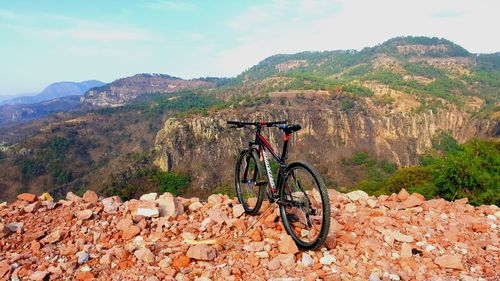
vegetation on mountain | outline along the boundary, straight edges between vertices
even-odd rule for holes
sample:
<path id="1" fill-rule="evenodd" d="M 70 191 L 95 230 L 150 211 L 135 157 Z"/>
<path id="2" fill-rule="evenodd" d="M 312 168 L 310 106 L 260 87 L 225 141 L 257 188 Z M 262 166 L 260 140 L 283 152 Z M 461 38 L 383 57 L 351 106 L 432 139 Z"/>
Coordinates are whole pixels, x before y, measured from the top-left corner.
<path id="1" fill-rule="evenodd" d="M 372 194 L 384 194 L 397 193 L 403 188 L 411 192 L 417 192 L 429 198 L 439 197 L 451 200 L 467 197 L 470 203 L 475 205 L 488 204 L 500 205 L 500 141 L 474 139 L 460 146 L 449 135 L 443 134 L 440 140 L 435 141 L 434 151 L 430 154 L 423 157 L 421 166 L 406 167 L 396 171 L 392 170 L 385 174 L 374 173 L 373 169 L 377 162 L 365 154 L 361 153 L 354 156 L 350 163 L 358 165 L 366 165 L 370 170 L 370 175 L 368 180 L 361 181 L 355 188 L 364 190 Z"/>

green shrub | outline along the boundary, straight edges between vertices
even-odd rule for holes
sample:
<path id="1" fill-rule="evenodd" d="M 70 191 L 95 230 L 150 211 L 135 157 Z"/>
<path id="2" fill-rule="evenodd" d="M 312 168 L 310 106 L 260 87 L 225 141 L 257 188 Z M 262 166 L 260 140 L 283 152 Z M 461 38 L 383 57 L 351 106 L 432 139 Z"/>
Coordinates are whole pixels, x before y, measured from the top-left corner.
<path id="1" fill-rule="evenodd" d="M 429 182 L 432 181 L 432 172 L 428 168 L 416 166 L 403 168 L 397 171 L 390 177 L 384 182 L 384 187 L 388 193 L 397 193 L 403 188 L 409 191 L 419 187 L 428 185 Z"/>

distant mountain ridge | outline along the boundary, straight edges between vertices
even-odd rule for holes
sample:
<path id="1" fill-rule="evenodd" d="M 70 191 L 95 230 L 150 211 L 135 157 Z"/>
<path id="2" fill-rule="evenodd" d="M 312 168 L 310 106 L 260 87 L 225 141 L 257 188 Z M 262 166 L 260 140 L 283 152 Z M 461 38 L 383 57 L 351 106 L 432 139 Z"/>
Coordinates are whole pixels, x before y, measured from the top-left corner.
<path id="1" fill-rule="evenodd" d="M 81 102 L 83 107 L 114 107 L 121 106 L 145 94 L 156 93 L 171 93 L 176 91 L 204 87 L 213 87 L 216 83 L 208 79 L 200 79 L 186 80 L 176 77 L 164 74 L 149 74 L 144 73 L 120 79 L 100 87 L 91 89 L 81 97 Z"/>
<path id="2" fill-rule="evenodd" d="M 33 104 L 67 96 L 82 95 L 90 89 L 95 87 L 99 87 L 105 85 L 105 83 L 97 80 L 87 80 L 89 81 L 76 82 L 72 82 L 66 81 L 53 83 L 48 86 L 41 92 L 33 96 L 20 96 L 16 97 L 6 100 L 0 101 L 0 105 L 5 104 L 15 105 L 22 104 Z"/>

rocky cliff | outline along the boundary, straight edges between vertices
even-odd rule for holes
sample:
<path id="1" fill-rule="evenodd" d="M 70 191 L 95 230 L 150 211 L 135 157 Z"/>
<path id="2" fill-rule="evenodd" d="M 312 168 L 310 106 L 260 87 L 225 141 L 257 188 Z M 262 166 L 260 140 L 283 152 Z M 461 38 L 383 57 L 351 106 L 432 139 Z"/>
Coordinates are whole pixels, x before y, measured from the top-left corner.
<path id="1" fill-rule="evenodd" d="M 102 87 L 92 89 L 86 93 L 81 99 L 81 104 L 85 107 L 112 107 L 121 106 L 132 100 L 137 98 L 141 95 L 155 93 L 169 93 L 181 90 L 213 86 L 214 83 L 200 80 L 187 80 L 162 74 L 138 74 L 133 76 L 117 80 Z"/>
<path id="2" fill-rule="evenodd" d="M 370 197 L 360 190 L 343 195 L 329 189 L 332 212 L 332 224 L 323 249 L 316 251 L 300 252 L 284 230 L 275 205 L 264 204 L 262 213 L 255 217 L 246 215 L 236 199 L 218 194 L 211 195 L 205 203 L 196 198 L 185 199 L 167 194 L 145 194 L 138 200 L 122 202 L 117 197 L 101 198 L 94 192 L 88 190 L 81 198 L 69 192 L 65 200 L 52 201 L 50 197 L 31 194 L 20 194 L 15 202 L 0 204 L 0 279 L 6 280 L 285 280 L 459 280 L 498 280 L 500 269 L 498 226 L 500 211 L 495 205 L 475 207 L 467 204 L 467 199 L 450 202 L 440 199 L 425 201 L 420 194 L 408 194 L 405 190 L 390 196 Z"/>
<path id="3" fill-rule="evenodd" d="M 341 109 L 342 97 L 326 92 L 305 92 L 287 93 L 287 105 L 280 104 L 280 99 L 285 93 L 272 93 L 269 104 L 249 108 L 227 109 L 214 112 L 207 116 L 192 116 L 180 119 L 176 118 L 168 119 L 156 138 L 156 145 L 161 151 L 157 162 L 164 170 L 176 170 L 194 175 L 192 188 L 209 189 L 219 185 L 232 183 L 235 156 L 240 148 L 246 147 L 249 140 L 254 137 L 253 133 L 247 130 L 228 129 L 225 120 L 287 120 L 291 123 L 299 123 L 303 129 L 293 136 L 289 159 L 304 159 L 309 161 L 326 177 L 344 186 L 353 184 L 349 174 L 338 165 L 342 158 L 351 156 L 356 152 L 364 151 L 402 166 L 414 165 L 418 163 L 418 156 L 430 149 L 434 138 L 442 132 L 450 133 L 458 142 L 464 142 L 473 137 L 499 136 L 498 122 L 494 120 L 473 118 L 471 114 L 458 109 L 452 105 L 436 112 L 430 111 L 421 112 L 399 111 L 392 109 L 390 113 L 384 113 L 380 107 L 371 109 L 370 99 L 357 99 L 350 109 Z M 270 138 L 272 144 L 280 148 L 282 132 L 275 128 L 267 129 L 262 133 Z"/>

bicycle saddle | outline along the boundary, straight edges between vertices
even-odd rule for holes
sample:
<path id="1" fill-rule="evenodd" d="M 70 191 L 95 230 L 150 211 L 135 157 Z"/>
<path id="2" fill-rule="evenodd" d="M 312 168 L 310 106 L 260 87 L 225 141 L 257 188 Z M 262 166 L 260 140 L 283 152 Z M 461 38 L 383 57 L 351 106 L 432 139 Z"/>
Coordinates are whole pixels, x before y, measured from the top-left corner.
<path id="1" fill-rule="evenodd" d="M 301 126 L 297 124 L 292 124 L 290 125 L 285 125 L 279 126 L 279 129 L 283 130 L 285 133 L 286 134 L 290 134 L 294 132 L 299 131 L 301 128 Z"/>

